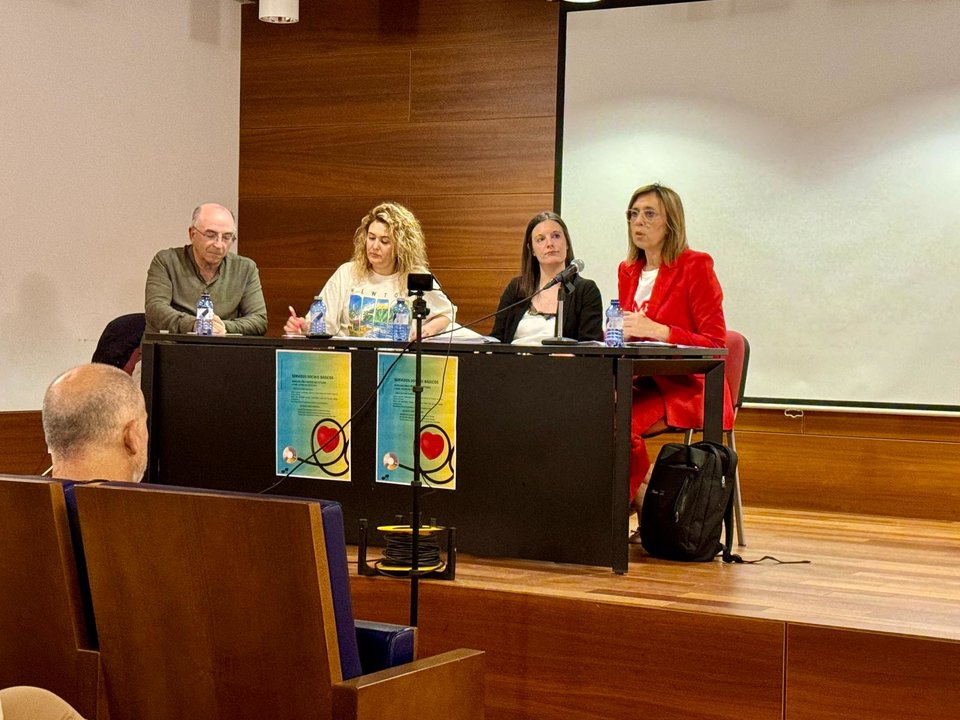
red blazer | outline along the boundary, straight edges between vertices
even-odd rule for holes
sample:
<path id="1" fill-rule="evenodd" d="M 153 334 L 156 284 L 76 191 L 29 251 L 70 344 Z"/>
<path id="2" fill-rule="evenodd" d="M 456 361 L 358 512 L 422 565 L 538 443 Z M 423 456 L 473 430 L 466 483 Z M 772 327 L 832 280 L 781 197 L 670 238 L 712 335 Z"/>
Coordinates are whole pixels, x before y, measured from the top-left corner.
<path id="1" fill-rule="evenodd" d="M 722 305 L 723 293 L 714 271 L 712 259 L 707 253 L 686 249 L 672 265 L 661 264 L 646 311 L 648 318 L 670 327 L 668 342 L 677 344 L 721 348 L 726 347 L 726 328 Z M 664 399 L 667 426 L 679 428 L 702 428 L 704 380 L 702 375 L 677 376 L 657 376 L 653 378 Z M 620 264 L 618 272 L 618 292 L 620 303 L 625 311 L 636 311 L 634 297 L 644 264 L 642 260 L 635 262 L 625 261 Z M 730 429 L 733 425 L 733 411 L 729 389 L 725 384 L 723 428 Z"/>

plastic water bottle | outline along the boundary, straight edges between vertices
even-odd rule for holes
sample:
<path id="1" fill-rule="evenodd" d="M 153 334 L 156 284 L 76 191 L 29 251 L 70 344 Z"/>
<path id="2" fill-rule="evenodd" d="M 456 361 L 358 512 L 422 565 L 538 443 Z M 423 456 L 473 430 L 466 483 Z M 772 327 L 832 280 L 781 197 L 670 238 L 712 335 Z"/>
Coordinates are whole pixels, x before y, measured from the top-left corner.
<path id="1" fill-rule="evenodd" d="M 204 335 L 208 336 L 213 334 L 212 323 L 212 319 L 214 315 L 214 310 L 212 300 L 207 290 L 204 290 L 201 295 L 197 303 L 196 310 L 196 320 L 194 330 L 197 335 Z"/>
<path id="2" fill-rule="evenodd" d="M 310 306 L 309 312 L 311 317 L 309 334 L 314 335 L 326 335 L 326 326 L 325 319 L 326 309 L 325 304 L 320 295 L 317 295 Z"/>
<path id="3" fill-rule="evenodd" d="M 611 347 L 623 347 L 623 312 L 618 299 L 613 299 L 610 304 L 606 312 L 605 339 L 606 346 Z"/>
<path id="4" fill-rule="evenodd" d="M 391 327 L 392 333 L 392 340 L 400 342 L 408 342 L 410 335 L 410 309 L 402 296 L 399 295 L 393 307 Z"/>

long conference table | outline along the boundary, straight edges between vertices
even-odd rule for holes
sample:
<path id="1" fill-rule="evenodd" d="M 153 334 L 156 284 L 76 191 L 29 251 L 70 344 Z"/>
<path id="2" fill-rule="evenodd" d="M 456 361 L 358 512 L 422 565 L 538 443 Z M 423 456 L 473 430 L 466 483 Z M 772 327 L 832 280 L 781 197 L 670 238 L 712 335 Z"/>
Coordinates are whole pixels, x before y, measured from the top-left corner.
<path id="1" fill-rule="evenodd" d="M 706 380 L 704 438 L 721 443 L 725 350 L 679 347 L 519 347 L 495 344 L 423 342 L 424 355 L 455 355 L 459 362 L 455 490 L 422 489 L 420 505 L 424 521 L 456 528 L 457 549 L 477 556 L 518 558 L 609 567 L 624 574 L 628 561 L 628 506 L 631 396 L 633 376 L 702 373 Z M 276 350 L 281 349 L 349 352 L 353 410 L 375 390 L 378 378 L 378 353 L 398 351 L 403 345 L 392 342 L 146 334 L 143 345 L 142 382 L 149 417 L 150 445 L 146 482 L 230 491 L 263 492 L 282 479 L 276 475 Z M 409 523 L 411 487 L 376 481 L 383 462 L 376 455 L 376 409 L 373 401 L 351 422 L 351 481 L 288 477 L 268 491 L 273 494 L 334 500 L 342 503 L 348 542 L 358 542 L 361 518 L 373 526 L 396 523 L 399 514 Z"/>

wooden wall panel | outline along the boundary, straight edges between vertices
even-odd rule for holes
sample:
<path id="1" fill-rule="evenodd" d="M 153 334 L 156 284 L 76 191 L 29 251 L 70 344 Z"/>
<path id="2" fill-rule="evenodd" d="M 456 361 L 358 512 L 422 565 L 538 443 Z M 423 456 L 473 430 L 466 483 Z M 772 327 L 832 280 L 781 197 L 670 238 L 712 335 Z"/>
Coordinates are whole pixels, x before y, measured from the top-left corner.
<path id="1" fill-rule="evenodd" d="M 893 438 L 898 439 L 960 443 L 960 416 L 947 417 L 841 412 L 818 412 L 806 411 L 803 418 L 803 430 L 805 434 L 842 436 L 849 437 Z"/>
<path id="2" fill-rule="evenodd" d="M 523 234 L 530 217 L 552 206 L 552 194 L 527 194 L 399 197 L 393 199 L 406 204 L 420 220 L 427 240 L 431 266 L 448 270 L 440 279 L 446 285 L 446 274 L 471 272 L 478 269 L 513 269 L 515 275 L 519 270 Z M 335 266 L 348 260 L 352 251 L 353 234 L 366 212 L 384 198 L 374 196 L 357 197 L 265 198 L 242 198 L 239 209 L 240 251 L 255 260 L 260 268 Z"/>
<path id="3" fill-rule="evenodd" d="M 240 128 L 306 126 L 365 121 L 392 122 L 409 120 L 410 102 L 410 52 L 405 50 L 387 52 L 332 55 L 310 53 L 311 48 L 300 46 L 297 61 L 249 55 L 243 57 L 243 78 L 240 111 Z"/>
<path id="4" fill-rule="evenodd" d="M 257 198 L 244 197 L 240 198 L 238 222 L 240 253 L 255 260 L 260 268 L 301 268 L 336 267 L 350 259 L 353 249 L 353 235 L 364 215 L 384 198 L 373 196 L 352 197 L 305 197 Z"/>
<path id="5" fill-rule="evenodd" d="M 552 210 L 552 193 L 524 194 L 410 197 L 407 204 L 421 221 L 428 244 L 431 266 L 445 269 L 441 281 L 447 286 L 450 268 L 459 273 L 471 273 L 479 269 L 494 270 L 511 270 L 514 276 L 519 273 L 520 261 L 524 231 L 529 220 L 543 210 Z M 502 287 L 493 288 L 498 298 Z"/>
<path id="6" fill-rule="evenodd" d="M 301 3 L 300 23 L 279 29 L 257 21 L 255 7 L 243 6 L 241 67 L 240 212 L 241 250 L 269 272 L 264 279 L 271 334 L 280 331 L 290 301 L 300 308 L 336 266 L 350 257 L 352 234 L 364 212 L 382 199 L 406 203 L 423 222 L 432 266 L 467 322 L 495 308 L 506 281 L 517 272 L 523 230 L 529 217 L 552 206 L 559 6 L 539 0 L 357 0 L 349 3 Z"/>
<path id="7" fill-rule="evenodd" d="M 703 614 L 673 612 L 660 609 L 463 587 L 456 583 L 430 583 L 421 586 L 419 642 L 421 656 L 456 647 L 470 647 L 486 651 L 486 707 L 488 720 L 520 720 L 620 718 L 777 720 L 781 718 L 783 671 L 783 625 L 779 622 Z M 355 615 L 366 619 L 406 622 L 407 584 L 380 578 L 352 578 Z M 735 668 L 735 682 L 727 672 L 701 672 L 703 668 Z"/>
<path id="8" fill-rule="evenodd" d="M 553 181 L 554 118 L 519 118 L 456 123 L 388 124 L 351 125 L 305 128 L 278 128 L 241 131 L 242 158 L 240 173 L 240 197 L 338 196 L 375 195 L 386 197 L 417 195 L 507 193 L 538 193 L 549 189 Z"/>
<path id="9" fill-rule="evenodd" d="M 444 290 L 457 306 L 457 320 L 464 325 L 496 311 L 500 294 L 515 272 L 510 270 L 480 270 L 455 274 L 444 272 L 441 268 L 436 268 L 438 276 L 442 278 Z M 489 334 L 493 326 L 493 319 L 489 319 L 471 328 L 482 334 Z M 499 288 L 493 298 L 489 292 L 488 288 Z"/>
<path id="10" fill-rule="evenodd" d="M 786 720 L 937 720 L 957 716 L 960 705 L 960 643 L 947 641 L 933 642 L 926 639 L 795 625 L 790 624 L 787 629 Z"/>
<path id="11" fill-rule="evenodd" d="M 960 520 L 960 443 L 935 443 L 864 438 L 752 433 L 737 431 L 744 504 L 820 511 L 886 515 L 956 521 Z"/>
<path id="12" fill-rule="evenodd" d="M 414 51 L 412 55 L 412 80 L 411 117 L 414 121 L 465 120 L 485 118 L 525 116 L 554 117 L 556 109 L 550 99 L 556 87 L 557 57 L 553 43 L 544 44 L 541 38 L 527 42 L 510 45 L 484 45 L 465 53 L 459 48 L 433 48 Z"/>
<path id="13" fill-rule="evenodd" d="M 960 416 L 935 416 L 870 413 L 846 411 L 788 410 L 761 408 L 742 408 L 737 417 L 737 429 L 747 431 L 789 433 L 802 433 L 810 435 L 828 435 L 842 437 L 879 438 L 960 443 Z"/>
<path id="14" fill-rule="evenodd" d="M 267 305 L 268 321 L 267 336 L 282 336 L 284 323 L 289 315 L 288 306 L 292 306 L 301 317 L 305 315 L 313 298 L 337 267 L 331 266 L 315 268 L 267 268 L 260 271 L 262 285 Z"/>
<path id="15" fill-rule="evenodd" d="M 738 412 L 736 422 L 737 432 L 748 431 L 790 433 L 803 433 L 803 417 L 791 417 L 786 415 L 783 410 L 746 408 L 741 408 Z"/>
<path id="16" fill-rule="evenodd" d="M 367 50 L 414 46 L 480 45 L 543 38 L 546 53 L 557 36 L 559 24 L 559 7 L 541 0 L 355 0 L 332 3 L 315 0 L 304 0 L 300 5 L 300 22 L 292 27 L 277 27 L 258 22 L 256 5 L 242 8 L 242 53 L 296 60 L 298 43 L 315 53 Z"/>
<path id="17" fill-rule="evenodd" d="M 28 411 L 24 412 L 0 412 L 0 473 L 27 475 L 38 475 L 47 469 L 51 463 L 47 451 L 42 427 L 40 411 Z"/>

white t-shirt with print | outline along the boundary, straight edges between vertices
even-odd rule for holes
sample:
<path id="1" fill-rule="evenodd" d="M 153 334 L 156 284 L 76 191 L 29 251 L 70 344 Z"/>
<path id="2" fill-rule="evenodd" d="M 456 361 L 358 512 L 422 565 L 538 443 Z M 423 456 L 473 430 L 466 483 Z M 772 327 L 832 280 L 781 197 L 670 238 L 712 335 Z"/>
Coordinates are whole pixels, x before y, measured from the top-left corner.
<path id="1" fill-rule="evenodd" d="M 412 316 L 412 298 L 406 293 L 406 278 L 399 273 L 384 276 L 371 271 L 358 278 L 354 274 L 352 261 L 340 266 L 323 287 L 321 294 L 327 309 L 326 322 L 327 332 L 335 336 L 366 337 L 376 337 L 375 331 L 379 323 L 389 324 L 392 316 L 392 308 L 399 296 L 406 300 Z M 429 312 L 425 322 L 440 314 L 452 321 L 456 310 L 442 291 L 435 290 L 424 293 Z M 308 324 L 311 319 L 308 314 Z"/>

